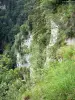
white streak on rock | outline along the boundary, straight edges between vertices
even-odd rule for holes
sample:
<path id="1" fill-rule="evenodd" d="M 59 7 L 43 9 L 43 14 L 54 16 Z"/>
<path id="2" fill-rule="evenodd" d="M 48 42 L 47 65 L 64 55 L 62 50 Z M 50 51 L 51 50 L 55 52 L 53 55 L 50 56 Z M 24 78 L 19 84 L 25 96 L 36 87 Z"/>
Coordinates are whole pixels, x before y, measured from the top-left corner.
<path id="1" fill-rule="evenodd" d="M 30 65 L 30 57 L 31 55 L 29 54 L 31 53 L 22 55 L 18 52 L 16 52 L 17 62 L 17 67 L 29 67 Z M 23 47 L 27 46 L 27 49 L 30 49 L 32 38 L 32 34 L 31 36 L 30 32 L 28 37 L 30 37 L 26 39 L 21 43 L 21 47 Z"/>
<path id="2" fill-rule="evenodd" d="M 51 60 L 52 61 L 54 60 L 49 57 L 50 50 L 49 49 L 53 46 L 54 46 L 57 41 L 59 31 L 59 27 L 52 19 L 51 22 L 51 33 L 49 45 L 46 47 L 46 59 L 45 66 L 48 66 L 48 64 Z"/>

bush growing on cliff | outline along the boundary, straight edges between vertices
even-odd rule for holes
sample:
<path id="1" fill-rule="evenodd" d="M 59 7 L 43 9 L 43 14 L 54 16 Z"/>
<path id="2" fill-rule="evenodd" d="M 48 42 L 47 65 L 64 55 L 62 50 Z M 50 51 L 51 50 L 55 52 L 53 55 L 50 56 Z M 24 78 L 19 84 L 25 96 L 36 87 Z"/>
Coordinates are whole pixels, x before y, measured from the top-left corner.
<path id="1" fill-rule="evenodd" d="M 61 62 L 56 62 L 49 66 L 52 66 L 46 70 L 43 70 L 43 80 L 39 81 L 38 79 L 37 83 L 33 86 L 32 86 L 30 91 L 29 92 L 25 92 L 23 95 L 23 97 L 25 97 L 29 96 L 31 100 L 57 100 L 55 99 L 60 100 L 75 100 L 75 62 L 71 60 L 68 60 L 64 61 L 60 63 Z"/>

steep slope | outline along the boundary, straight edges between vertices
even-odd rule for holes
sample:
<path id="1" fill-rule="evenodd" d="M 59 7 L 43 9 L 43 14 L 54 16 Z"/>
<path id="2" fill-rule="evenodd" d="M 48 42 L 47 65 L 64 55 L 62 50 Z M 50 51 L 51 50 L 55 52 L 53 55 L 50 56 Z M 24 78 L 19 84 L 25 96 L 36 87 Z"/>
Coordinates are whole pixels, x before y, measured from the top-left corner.
<path id="1" fill-rule="evenodd" d="M 0 11 L 0 55 L 0 100 L 52 100 L 75 100 L 75 70 L 74 71 L 75 63 L 75 48 L 73 44 L 74 44 L 75 36 L 75 9 L 74 2 L 71 0 L 20 0 L 1 0 Z M 68 46 L 71 45 L 73 46 Z"/>

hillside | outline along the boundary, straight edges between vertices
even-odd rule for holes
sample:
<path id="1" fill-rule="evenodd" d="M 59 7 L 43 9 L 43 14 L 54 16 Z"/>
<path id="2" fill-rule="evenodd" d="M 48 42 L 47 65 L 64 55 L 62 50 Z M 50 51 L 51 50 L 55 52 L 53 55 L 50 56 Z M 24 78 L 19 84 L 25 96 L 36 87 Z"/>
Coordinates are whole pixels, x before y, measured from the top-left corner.
<path id="1" fill-rule="evenodd" d="M 6 0 L 0 0 L 0 100 L 75 100 L 75 49 L 75 1 L 73 0 Z"/>

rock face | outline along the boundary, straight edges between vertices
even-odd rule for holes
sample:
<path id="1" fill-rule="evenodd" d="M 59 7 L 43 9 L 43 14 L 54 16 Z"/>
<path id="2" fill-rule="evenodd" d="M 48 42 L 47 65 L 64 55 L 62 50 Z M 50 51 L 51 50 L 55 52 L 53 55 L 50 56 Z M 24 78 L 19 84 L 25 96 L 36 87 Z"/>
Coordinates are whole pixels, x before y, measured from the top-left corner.
<path id="1" fill-rule="evenodd" d="M 20 52 L 16 51 L 16 55 L 17 61 L 16 60 L 17 66 L 18 67 L 29 67 L 30 65 L 30 60 L 29 62 L 30 59 L 30 55 L 31 57 L 30 53 L 26 53 L 22 55 L 21 56 Z M 23 41 L 21 45 L 22 49 L 21 51 L 23 51 L 23 49 L 25 49 L 29 50 L 30 48 L 31 43 L 32 39 L 32 35 L 30 35 L 30 32 L 28 38 Z M 26 47 L 28 48 L 25 48 Z"/>
<path id="2" fill-rule="evenodd" d="M 57 41 L 59 29 L 58 25 L 52 20 L 51 21 L 51 36 L 49 46 L 53 46 Z"/>
<path id="3" fill-rule="evenodd" d="M 48 64 L 49 62 L 55 60 L 53 59 L 49 56 L 50 52 L 50 50 L 56 43 L 58 39 L 59 33 L 59 27 L 52 19 L 50 25 L 51 23 L 51 31 L 50 40 L 48 41 L 50 41 L 46 48 L 46 60 L 44 65 L 47 66 L 48 66 Z M 17 67 L 29 67 L 30 65 L 30 60 L 31 54 L 29 53 L 24 53 L 22 56 L 17 50 L 16 54 L 17 60 Z M 33 38 L 30 32 L 29 31 L 29 35 L 28 33 L 27 39 L 23 39 L 23 41 L 21 41 L 22 43 L 21 42 L 22 52 L 24 48 L 24 51 L 26 46 L 27 50 L 29 50 L 32 42 Z M 75 45 L 75 38 L 70 38 L 66 39 L 67 46 L 68 45 Z"/>
<path id="4" fill-rule="evenodd" d="M 57 24 L 52 20 L 51 21 L 51 33 L 50 40 L 49 44 L 46 49 L 46 58 L 45 67 L 49 62 L 50 61 L 52 60 L 49 56 L 50 51 L 48 50 L 53 46 L 54 46 L 57 41 L 59 30 L 59 28 Z"/>
<path id="5" fill-rule="evenodd" d="M 68 38 L 66 41 L 67 45 L 74 45 L 75 47 L 75 38 Z"/>

